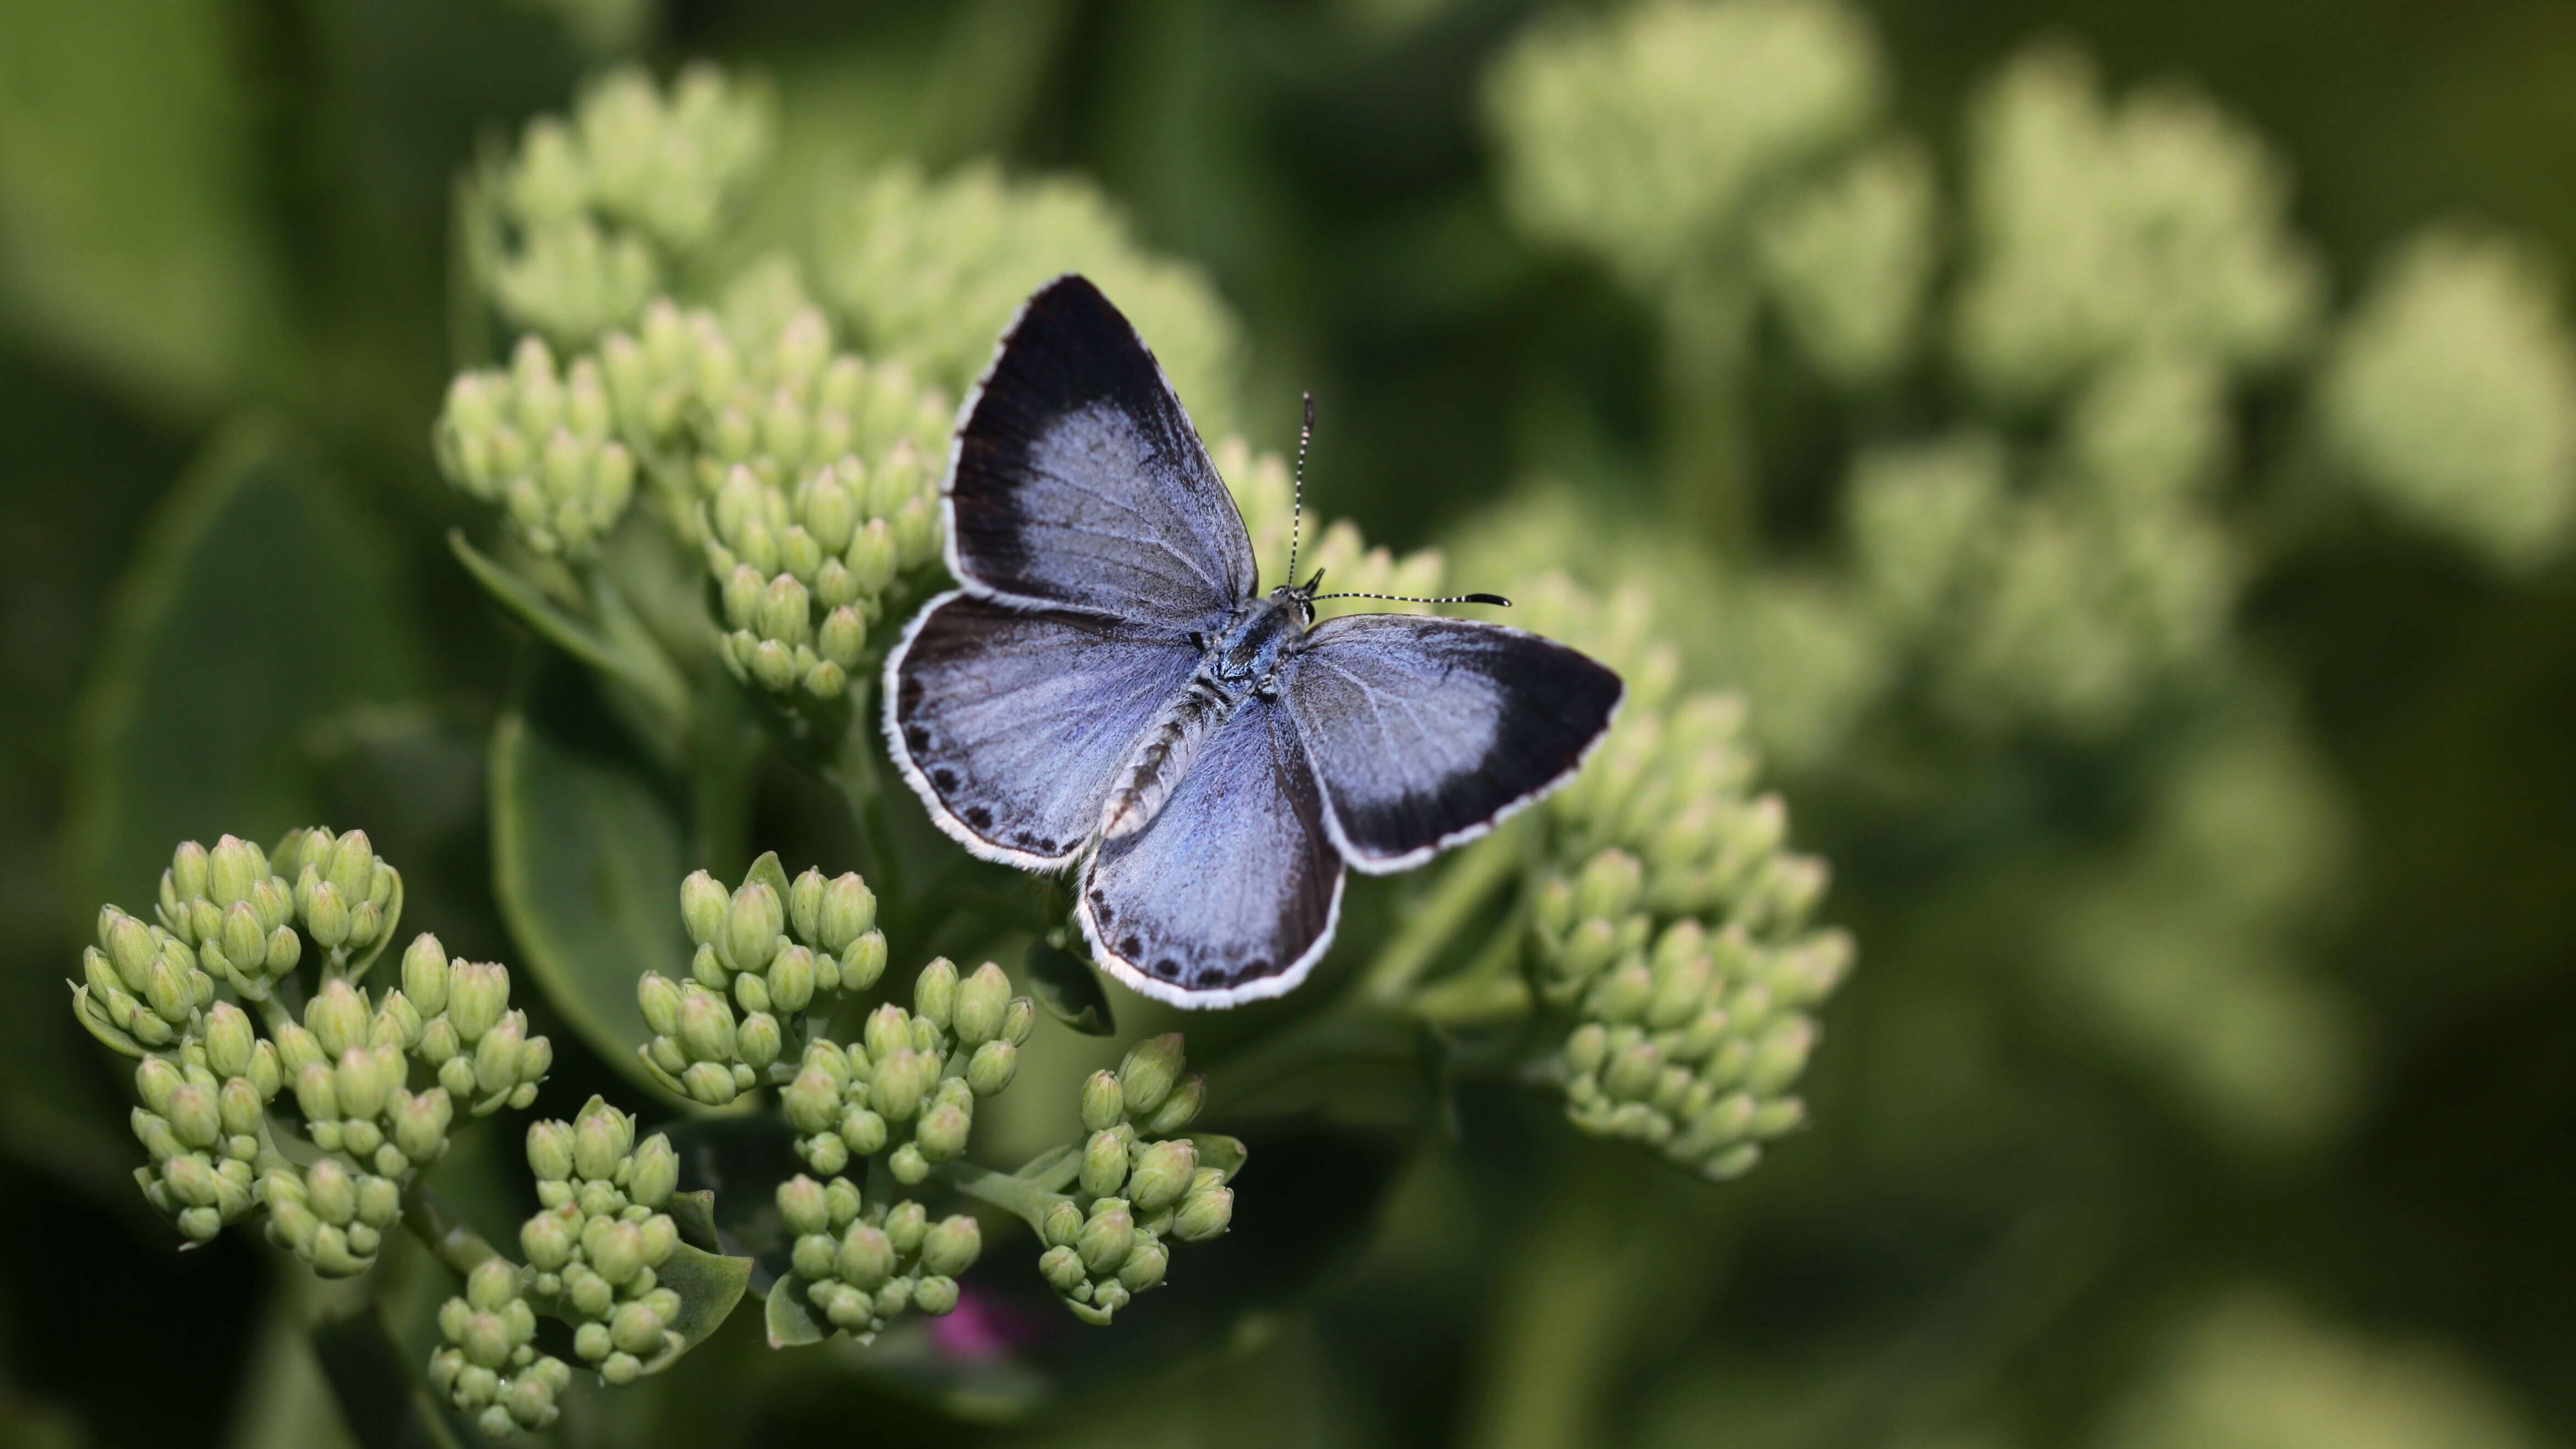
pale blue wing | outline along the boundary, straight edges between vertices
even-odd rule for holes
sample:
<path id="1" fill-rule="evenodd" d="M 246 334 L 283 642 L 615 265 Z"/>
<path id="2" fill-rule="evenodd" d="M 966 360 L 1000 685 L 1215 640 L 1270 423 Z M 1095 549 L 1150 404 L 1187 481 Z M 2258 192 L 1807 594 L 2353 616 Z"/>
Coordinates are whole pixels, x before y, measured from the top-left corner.
<path id="1" fill-rule="evenodd" d="M 1158 711 L 1183 688 L 1199 658 L 1197 649 L 1160 631 L 1088 614 L 1062 611 L 1029 613 L 958 591 L 926 605 L 886 663 L 884 724 L 892 755 L 941 828 L 979 855 L 1030 869 L 1057 869 L 1071 862 L 1095 829 L 1114 773 Z"/>
<path id="2" fill-rule="evenodd" d="M 1256 590 L 1256 568 L 1245 524 L 1177 397 L 1134 328 L 1088 281 L 1068 275 L 1037 291 L 1005 333 L 990 367 L 963 410 L 946 489 L 951 570 L 969 590 L 1043 606 L 1078 608 L 1165 626 L 1180 634 L 1207 627 Z"/>
<path id="3" fill-rule="evenodd" d="M 1220 726 L 1160 812 L 1136 834 L 1104 841 L 1085 875 L 1077 914 L 1102 966 L 1139 992 L 1186 1007 L 1218 1006 L 1281 994 L 1302 980 L 1329 943 L 1336 921 L 1343 877 L 1342 863 L 1325 830 L 1322 805 L 1295 730 L 1277 702 L 1253 697 Z"/>
<path id="4" fill-rule="evenodd" d="M 1353 866 L 1373 874 L 1417 866 L 1438 850 L 1471 838 L 1568 779 L 1605 732 L 1624 691 L 1617 674 L 1571 648 L 1525 632 L 1483 622 L 1404 614 L 1358 614 L 1330 620 L 1310 632 L 1277 671 L 1278 689 L 1319 779 L 1333 837 Z"/>

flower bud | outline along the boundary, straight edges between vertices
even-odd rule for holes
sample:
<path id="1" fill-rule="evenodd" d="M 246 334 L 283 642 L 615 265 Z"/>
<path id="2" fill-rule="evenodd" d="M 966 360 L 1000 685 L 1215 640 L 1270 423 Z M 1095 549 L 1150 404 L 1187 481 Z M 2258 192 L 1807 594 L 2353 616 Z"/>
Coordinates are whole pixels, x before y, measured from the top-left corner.
<path id="1" fill-rule="evenodd" d="M 815 932 L 808 938 L 835 956 L 842 956 L 853 942 L 872 929 L 875 921 L 876 901 L 873 893 L 861 877 L 854 873 L 846 873 L 831 880 L 820 894 Z"/>
<path id="2" fill-rule="evenodd" d="M 543 1120 L 530 1124 L 527 1134 L 527 1159 L 533 1176 L 542 1181 L 563 1181 L 573 1177 L 576 1163 L 574 1128 L 560 1121 Z"/>
<path id="3" fill-rule="evenodd" d="M 1128 1111 L 1140 1114 L 1150 1114 L 1165 1100 L 1179 1076 L 1183 1062 L 1183 1043 L 1180 1033 L 1166 1033 L 1139 1043 L 1129 1051 L 1119 1070 L 1118 1080 Z"/>
<path id="4" fill-rule="evenodd" d="M 781 1092 L 781 1109 L 788 1123 L 801 1134 L 822 1133 L 833 1125 L 840 1113 L 840 1091 L 828 1073 L 818 1068 L 808 1066 Z"/>
<path id="5" fill-rule="evenodd" d="M 621 1221 L 609 1221 L 596 1232 L 585 1230 L 583 1248 L 592 1269 L 610 1285 L 623 1285 L 633 1281 L 645 1268 L 645 1252 L 642 1232 L 638 1224 Z"/>
<path id="6" fill-rule="evenodd" d="M 343 1227 L 356 1217 L 356 1187 L 349 1172 L 336 1157 L 325 1156 L 308 1167 L 304 1174 L 305 1201 L 326 1224 Z"/>
<path id="7" fill-rule="evenodd" d="M 173 1132 L 182 1144 L 191 1149 L 204 1149 L 212 1146 L 223 1136 L 223 1126 L 215 1089 L 199 1081 L 183 1081 L 172 1087 L 168 1095 L 168 1117 Z"/>
<path id="8" fill-rule="evenodd" d="M 307 1064 L 296 1078 L 296 1091 L 299 1107 L 309 1123 L 335 1122 L 341 1117 L 332 1066 L 317 1060 Z"/>
<path id="9" fill-rule="evenodd" d="M 323 857 L 321 874 L 344 899 L 354 903 L 370 899 L 375 879 L 377 861 L 364 830 L 353 829 L 337 837 Z"/>
<path id="10" fill-rule="evenodd" d="M 1147 1213 L 1156 1212 L 1178 1201 L 1190 1184 L 1197 1165 L 1195 1144 L 1185 1137 L 1150 1144 L 1138 1157 L 1129 1180 L 1129 1195 L 1137 1211 Z"/>
<path id="11" fill-rule="evenodd" d="M 453 1021 L 445 1014 L 426 1020 L 419 1040 L 412 1049 L 424 1062 L 434 1067 L 443 1067 L 461 1054 L 462 1045 Z"/>
<path id="12" fill-rule="evenodd" d="M 649 1029 L 658 1035 L 669 1036 L 677 1033 L 682 990 L 679 984 L 655 972 L 647 972 L 640 979 L 638 985 L 638 1002 Z"/>
<path id="13" fill-rule="evenodd" d="M 356 1179 L 356 1216 L 362 1224 L 381 1230 L 398 1221 L 401 1214 L 400 1186 L 390 1178 L 373 1174 L 365 1174 Z"/>
<path id="14" fill-rule="evenodd" d="M 475 1044 L 473 1066 L 477 1087 L 486 1095 L 509 1093 L 519 1083 L 526 1042 L 524 1012 L 512 1011 L 507 1014 Z"/>
<path id="15" fill-rule="evenodd" d="M 1744 1088 L 1761 1097 L 1772 1097 L 1790 1085 L 1803 1070 L 1814 1043 L 1816 1033 L 1813 1024 L 1803 1017 L 1793 1017 L 1776 1023 L 1766 1031 L 1755 1047 L 1743 1079 Z"/>
<path id="16" fill-rule="evenodd" d="M 185 1078 L 179 1067 L 167 1056 L 145 1056 L 136 1067 L 136 1085 L 138 1097 L 154 1112 L 167 1117 L 172 1093 L 184 1083 Z"/>
<path id="17" fill-rule="evenodd" d="M 1204 1241 L 1221 1235 L 1230 1223 L 1233 1201 L 1232 1189 L 1221 1186 L 1194 1188 L 1182 1201 L 1174 1216 L 1172 1234 L 1184 1241 Z"/>
<path id="18" fill-rule="evenodd" d="M 1159 1285 L 1163 1280 L 1168 1266 L 1169 1250 L 1158 1241 L 1148 1238 L 1137 1243 L 1117 1270 L 1117 1282 L 1131 1293 L 1141 1293 Z"/>
<path id="19" fill-rule="evenodd" d="M 523 1254 L 530 1267 L 541 1273 L 558 1273 L 569 1261 L 574 1242 L 565 1211 L 558 1209 L 538 1213 L 523 1222 L 520 1238 Z"/>
<path id="20" fill-rule="evenodd" d="M 971 1048 L 998 1039 L 1010 997 L 1010 981 L 998 964 L 986 962 L 960 984 L 953 1007 L 952 1025 L 959 1042 Z"/>
<path id="21" fill-rule="evenodd" d="M 694 872 L 683 881 L 681 889 L 681 911 L 685 927 L 692 942 L 699 945 L 715 944 L 724 927 L 729 898 L 724 888 L 705 870 Z"/>
<path id="22" fill-rule="evenodd" d="M 633 1146 L 633 1119 L 594 1094 L 577 1115 L 573 1130 L 573 1169 L 581 1178 L 597 1181 L 611 1181 L 618 1168 Z"/>
<path id="23" fill-rule="evenodd" d="M 269 874 L 266 862 L 256 846 L 228 834 L 223 836 L 208 857 L 206 887 L 201 894 L 220 907 L 245 899 L 256 882 Z"/>
<path id="24" fill-rule="evenodd" d="M 837 1275 L 852 1286 L 871 1291 L 883 1284 L 892 1272 L 895 1254 L 886 1232 L 864 1223 L 851 1225 L 843 1236 L 836 1263 Z"/>
<path id="25" fill-rule="evenodd" d="M 361 1047 L 344 1052 L 332 1076 L 342 1117 L 349 1119 L 373 1119 L 382 1111 L 391 1092 L 400 1086 L 404 1059 L 399 1049 Z"/>
<path id="26" fill-rule="evenodd" d="M 692 986 L 684 988 L 680 1006 L 677 1036 L 684 1050 L 695 1062 L 728 1062 L 733 1058 L 735 1030 L 731 1012 L 724 999 L 702 988 Z"/>
<path id="27" fill-rule="evenodd" d="M 370 1023 L 370 1014 L 365 1001 L 345 979 L 333 978 L 324 982 L 304 1011 L 304 1025 L 312 1034 L 323 1056 L 334 1061 L 350 1050 L 365 1043 Z"/>
<path id="28" fill-rule="evenodd" d="M 783 904 L 774 890 L 762 880 L 747 881 L 733 893 L 725 915 L 724 932 L 718 943 L 731 970 L 757 972 L 765 969 L 781 945 L 780 934 L 784 924 Z"/>
<path id="29" fill-rule="evenodd" d="M 224 1132 L 235 1137 L 256 1137 L 265 1115 L 264 1102 L 251 1082 L 244 1077 L 230 1077 L 223 1082 L 217 1093 L 217 1109 Z"/>
<path id="30" fill-rule="evenodd" d="M 617 1350 L 640 1357 L 648 1357 L 661 1351 L 666 1330 L 662 1318 L 642 1302 L 627 1302 L 617 1308 L 609 1323 L 611 1341 Z"/>
<path id="31" fill-rule="evenodd" d="M 1031 997 L 1014 997 L 1006 1006 L 1001 1031 L 1001 1039 L 1014 1047 L 1025 1045 L 1034 1028 L 1035 1010 Z"/>
<path id="32" fill-rule="evenodd" d="M 403 991 L 395 990 L 387 993 L 370 1028 L 369 1039 L 371 1045 L 388 1046 L 407 1051 L 419 1042 L 425 1024 L 418 1010 Z"/>
<path id="33" fill-rule="evenodd" d="M 463 1043 L 478 1043 L 502 1018 L 508 1006 L 509 982 L 507 970 L 497 963 L 453 962 L 445 1016 Z"/>
<path id="34" fill-rule="evenodd" d="M 191 900 L 207 894 L 209 883 L 209 859 L 207 851 L 196 841 L 186 841 L 174 850 L 172 865 L 164 877 L 180 900 Z"/>
<path id="35" fill-rule="evenodd" d="M 790 1015 L 803 1012 L 813 1001 L 818 986 L 814 953 L 804 945 L 791 945 L 781 950 L 769 968 L 768 987 L 771 1003 L 770 1009 L 778 1013 Z"/>
<path id="36" fill-rule="evenodd" d="M 853 1105 L 845 1111 L 838 1125 L 838 1137 L 850 1152 L 864 1156 L 871 1155 L 883 1149 L 890 1136 L 887 1120 L 875 1111 Z"/>
<path id="37" fill-rule="evenodd" d="M 1104 1198 L 1093 1210 L 1076 1240 L 1075 1247 L 1085 1266 L 1094 1277 L 1110 1273 L 1122 1264 L 1135 1242 L 1133 1220 L 1125 1204 L 1117 1198 Z"/>
<path id="38" fill-rule="evenodd" d="M 950 1025 L 960 981 L 956 969 L 946 957 L 939 957 L 929 963 L 917 978 L 914 990 L 914 1016 L 944 1030 Z"/>
<path id="39" fill-rule="evenodd" d="M 1205 1077 L 1199 1074 L 1190 1074 L 1182 1079 L 1161 1107 L 1154 1114 L 1146 1130 L 1157 1135 L 1166 1135 L 1179 1132 L 1195 1119 L 1205 1099 Z"/>
<path id="40" fill-rule="evenodd" d="M 848 944 L 840 954 L 839 989 L 849 992 L 863 991 L 874 985 L 882 974 L 887 960 L 887 946 L 882 933 L 872 929 L 862 933 Z"/>
<path id="41" fill-rule="evenodd" d="M 268 1041 L 261 1041 L 254 1044 L 246 1077 L 264 1102 L 273 1098 L 283 1084 L 284 1074 L 282 1061 L 277 1047 Z"/>
<path id="42" fill-rule="evenodd" d="M 781 1183 L 776 1192 L 776 1199 L 782 1221 L 791 1233 L 800 1236 L 825 1233 L 830 1227 L 829 1206 L 823 1186 L 812 1178 L 800 1174 Z"/>
<path id="43" fill-rule="evenodd" d="M 143 997 L 153 1014 L 172 1027 L 185 1025 L 196 1005 L 196 991 L 190 979 L 190 968 L 182 965 L 173 952 L 164 952 L 147 965 Z"/>
<path id="44" fill-rule="evenodd" d="M 1117 1192 L 1127 1178 L 1128 1152 L 1125 1140 L 1117 1133 L 1105 1130 L 1096 1132 L 1089 1139 L 1083 1153 L 1078 1182 L 1085 1193 L 1097 1197 L 1105 1197 Z"/>
<path id="45" fill-rule="evenodd" d="M 1050 1247 L 1039 1259 L 1039 1269 L 1043 1277 L 1060 1293 L 1070 1294 L 1075 1288 L 1087 1284 L 1089 1275 L 1079 1252 L 1069 1244 Z"/>
<path id="46" fill-rule="evenodd" d="M 688 1067 L 681 1075 L 682 1087 L 691 1098 L 709 1106 L 723 1106 L 733 1101 L 742 1091 L 733 1074 L 723 1063 L 699 1062 Z"/>
<path id="47" fill-rule="evenodd" d="M 1085 1129 L 1094 1132 L 1103 1132 L 1121 1121 L 1126 1110 L 1125 1099 L 1116 1075 L 1104 1068 L 1092 1074 L 1085 1082 L 1080 1101 L 1080 1116 Z"/>
<path id="48" fill-rule="evenodd" d="M 928 1162 L 935 1164 L 955 1158 L 964 1151 L 971 1126 L 971 1114 L 955 1105 L 943 1103 L 924 1113 L 915 1129 L 914 1144 Z"/>
<path id="49" fill-rule="evenodd" d="M 678 1157 L 665 1135 L 657 1133 L 644 1141 L 634 1150 L 627 1194 L 631 1200 L 646 1207 L 659 1209 L 666 1203 L 676 1187 L 679 1171 Z"/>
<path id="50" fill-rule="evenodd" d="M 965 1075 L 965 1080 L 973 1094 L 980 1097 L 989 1097 L 997 1094 L 1007 1087 L 1015 1075 L 1017 1048 L 1007 1040 L 991 1040 L 976 1049 L 969 1060 Z"/>
<path id="51" fill-rule="evenodd" d="M 862 1032 L 863 1043 L 870 1058 L 881 1065 L 899 1048 L 909 1048 L 912 1042 L 911 1020 L 908 1013 L 898 1005 L 887 1003 L 877 1008 L 865 1021 Z"/>
<path id="52" fill-rule="evenodd" d="M 765 1012 L 754 1012 L 745 1018 L 735 1035 L 735 1051 L 741 1061 L 756 1070 L 764 1070 L 777 1060 L 783 1048 L 783 1033 L 775 1017 Z"/>

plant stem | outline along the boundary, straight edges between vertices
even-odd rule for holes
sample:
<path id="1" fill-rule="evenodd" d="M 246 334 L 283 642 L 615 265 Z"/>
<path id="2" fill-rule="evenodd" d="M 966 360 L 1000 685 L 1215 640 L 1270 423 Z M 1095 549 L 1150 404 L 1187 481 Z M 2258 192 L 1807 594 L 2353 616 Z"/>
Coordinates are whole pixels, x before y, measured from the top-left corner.
<path id="1" fill-rule="evenodd" d="M 1062 1194 L 1048 1191 L 1037 1182 L 1010 1174 L 998 1173 L 961 1160 L 942 1165 L 937 1173 L 960 1192 L 1020 1217 L 1034 1230 L 1039 1230 L 1046 1208 L 1063 1198 Z"/>
<path id="2" fill-rule="evenodd" d="M 1479 848 L 1462 852 L 1425 899 L 1415 906 L 1363 976 L 1358 995 L 1369 1004 L 1385 1007 L 1403 1006 L 1421 977 L 1434 965 L 1443 949 L 1493 893 L 1516 875 L 1522 863 L 1518 825 L 1507 825 Z"/>
<path id="3" fill-rule="evenodd" d="M 486 1260 L 503 1257 L 485 1238 L 452 1217 L 433 1191 L 417 1184 L 405 1197 L 403 1225 L 443 1263 L 462 1278 Z"/>

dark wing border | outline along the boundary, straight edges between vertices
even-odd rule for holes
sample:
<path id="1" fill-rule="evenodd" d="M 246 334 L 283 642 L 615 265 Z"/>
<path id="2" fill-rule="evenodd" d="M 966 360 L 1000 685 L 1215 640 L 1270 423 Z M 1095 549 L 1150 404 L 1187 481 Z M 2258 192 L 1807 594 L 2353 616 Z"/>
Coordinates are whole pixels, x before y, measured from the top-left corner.
<path id="1" fill-rule="evenodd" d="M 1352 869 L 1368 875 L 1391 875 L 1420 867 L 1445 850 L 1477 840 L 1571 781 L 1608 739 L 1625 705 L 1628 691 L 1625 679 L 1578 650 L 1546 636 L 1500 624 L 1473 620 L 1450 620 L 1455 623 L 1534 640 L 1576 653 L 1609 674 L 1619 687 L 1594 738 L 1577 753 L 1565 769 L 1505 803 L 1481 821 L 1443 835 L 1429 843 L 1395 857 L 1376 856 L 1351 844 L 1344 830 L 1329 782 L 1324 779 L 1311 746 L 1306 751 L 1324 809 L 1324 820 L 1328 836 Z M 1382 617 L 1376 614 L 1353 614 L 1341 618 L 1356 619 Z M 1293 725 L 1296 711 L 1288 711 Z M 1336 620 L 1317 627 L 1327 629 Z"/>
<path id="2" fill-rule="evenodd" d="M 1245 598 L 1259 597 L 1259 563 L 1240 504 L 1216 468 L 1204 441 L 1151 347 L 1135 327 L 1086 276 L 1069 270 L 1046 281 L 1017 306 L 1000 334 L 991 357 L 961 401 L 952 428 L 948 458 L 940 489 L 944 564 L 963 592 L 1008 607 L 1032 612 L 1058 608 L 1105 614 L 1098 606 L 1041 599 L 997 589 L 966 568 L 959 551 L 956 512 L 956 486 L 969 427 L 991 381 L 1002 366 L 1030 311 L 1069 283 L 1081 286 L 1123 326 L 1152 371 L 1162 398 L 1170 403 L 1181 439 L 1198 451 L 1208 477 L 1215 480 L 1249 569 Z"/>

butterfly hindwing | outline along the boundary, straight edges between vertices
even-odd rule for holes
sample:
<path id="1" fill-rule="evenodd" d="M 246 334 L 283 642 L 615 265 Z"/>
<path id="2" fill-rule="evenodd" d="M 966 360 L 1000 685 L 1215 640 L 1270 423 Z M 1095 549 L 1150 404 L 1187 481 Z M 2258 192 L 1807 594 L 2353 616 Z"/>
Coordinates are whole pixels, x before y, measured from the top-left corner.
<path id="1" fill-rule="evenodd" d="M 927 606 L 887 662 L 885 727 L 894 756 L 942 829 L 980 855 L 1031 869 L 1056 869 L 1070 862 L 1095 828 L 1115 770 L 1157 712 L 1184 686 L 1198 660 L 1198 650 L 1162 631 L 1074 611 L 1026 612 L 958 591 Z"/>
<path id="2" fill-rule="evenodd" d="M 1315 628 L 1279 668 L 1277 688 L 1317 774 L 1335 840 L 1354 867 L 1374 873 L 1411 868 L 1444 847 L 1468 840 L 1569 777 L 1604 733 L 1624 691 L 1616 674 L 1573 649 L 1532 634 L 1488 623 L 1408 614 L 1356 614 L 1333 619 Z"/>
<path id="3" fill-rule="evenodd" d="M 1142 831 L 1104 841 L 1085 874 L 1077 913 L 1101 963 L 1132 988 L 1184 1006 L 1215 1006 L 1282 994 L 1305 976 L 1330 939 L 1339 908 L 1343 861 L 1328 837 L 1311 767 L 1280 703 L 1255 697 L 1247 700 L 1216 731 L 1162 809 Z"/>
<path id="4" fill-rule="evenodd" d="M 1033 604 L 1087 609 L 1184 633 L 1205 627 L 1251 595 L 1258 580 L 1246 526 L 1169 383 L 1132 326 L 1086 279 L 1066 275 L 1036 292 L 1004 335 L 993 362 L 962 414 L 946 491 L 952 569 L 969 590 Z"/>

